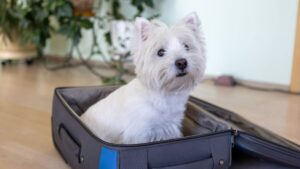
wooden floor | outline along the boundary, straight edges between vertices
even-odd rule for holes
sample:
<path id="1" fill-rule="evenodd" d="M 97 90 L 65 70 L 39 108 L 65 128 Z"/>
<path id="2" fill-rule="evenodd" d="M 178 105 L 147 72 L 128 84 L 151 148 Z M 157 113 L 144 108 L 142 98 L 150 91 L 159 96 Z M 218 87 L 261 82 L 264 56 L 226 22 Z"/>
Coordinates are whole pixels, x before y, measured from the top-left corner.
<path id="1" fill-rule="evenodd" d="M 46 70 L 41 64 L 36 64 L 30 67 L 23 65 L 17 65 L 0 68 L 0 168 L 11 169 L 60 169 L 69 168 L 64 162 L 53 147 L 50 131 L 51 131 L 50 124 L 52 97 L 54 88 L 60 86 L 100 85 L 100 80 L 82 67 L 61 70 L 55 72 Z M 294 142 L 300 144 L 300 96 L 296 96 L 273 92 L 263 92 L 255 91 L 239 87 L 234 88 L 216 87 L 210 82 L 206 82 L 198 86 L 193 95 L 234 111 L 253 122 L 289 139 Z"/>

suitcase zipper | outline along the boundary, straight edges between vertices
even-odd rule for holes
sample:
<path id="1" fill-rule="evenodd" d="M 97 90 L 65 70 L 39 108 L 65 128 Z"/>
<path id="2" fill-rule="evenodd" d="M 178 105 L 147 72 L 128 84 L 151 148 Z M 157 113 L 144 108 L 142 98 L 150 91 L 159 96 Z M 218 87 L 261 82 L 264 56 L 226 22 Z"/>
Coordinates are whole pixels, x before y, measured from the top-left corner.
<path id="1" fill-rule="evenodd" d="M 238 136 L 239 132 L 237 129 L 233 129 L 232 132 L 231 140 L 232 148 L 235 146 L 235 138 Z"/>

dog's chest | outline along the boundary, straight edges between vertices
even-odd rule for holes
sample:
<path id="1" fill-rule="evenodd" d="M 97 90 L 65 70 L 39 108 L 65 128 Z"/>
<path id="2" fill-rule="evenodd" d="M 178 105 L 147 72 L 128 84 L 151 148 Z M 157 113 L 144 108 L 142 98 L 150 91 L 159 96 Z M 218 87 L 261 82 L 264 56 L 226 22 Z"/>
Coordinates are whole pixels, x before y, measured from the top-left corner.
<path id="1" fill-rule="evenodd" d="M 148 106 L 150 110 L 151 108 L 152 115 L 153 115 L 151 119 L 156 121 L 160 126 L 161 124 L 166 125 L 174 123 L 181 123 L 181 121 L 184 115 L 186 99 L 177 97 L 163 97 L 161 98 L 157 97 L 153 97 L 152 99 L 150 96 L 148 101 L 149 105 Z"/>
<path id="2" fill-rule="evenodd" d="M 150 106 L 152 106 L 158 110 L 164 112 L 168 113 L 168 112 L 172 113 L 173 112 L 183 111 L 185 107 L 186 99 L 185 97 L 171 96 L 166 96 L 164 97 L 149 97 L 149 101 L 152 105 Z"/>

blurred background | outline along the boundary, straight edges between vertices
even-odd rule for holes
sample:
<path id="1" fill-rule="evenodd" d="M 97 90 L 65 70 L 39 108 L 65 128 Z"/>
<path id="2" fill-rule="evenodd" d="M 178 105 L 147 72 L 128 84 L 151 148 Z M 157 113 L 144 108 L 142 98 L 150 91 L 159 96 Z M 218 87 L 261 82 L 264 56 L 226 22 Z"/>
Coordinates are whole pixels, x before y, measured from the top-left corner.
<path id="1" fill-rule="evenodd" d="M 0 157 L 0 168 L 67 168 L 54 149 L 51 140 L 50 124 L 52 99 L 54 88 L 64 86 L 82 86 L 124 84 L 134 78 L 134 69 L 130 52 L 130 44 L 134 30 L 133 22 L 136 16 L 140 16 L 150 19 L 158 19 L 170 25 L 175 23 L 191 12 L 196 12 L 200 18 L 205 38 L 207 53 L 207 69 L 204 81 L 193 91 L 192 95 L 235 112 L 250 121 L 297 144 L 300 144 L 300 14 L 298 0 L 193 0 L 186 1 L 182 0 L 0 0 L 0 7 Z M 45 165 L 45 160 L 50 161 L 49 165 Z M 19 161 L 10 162 L 18 157 Z"/>

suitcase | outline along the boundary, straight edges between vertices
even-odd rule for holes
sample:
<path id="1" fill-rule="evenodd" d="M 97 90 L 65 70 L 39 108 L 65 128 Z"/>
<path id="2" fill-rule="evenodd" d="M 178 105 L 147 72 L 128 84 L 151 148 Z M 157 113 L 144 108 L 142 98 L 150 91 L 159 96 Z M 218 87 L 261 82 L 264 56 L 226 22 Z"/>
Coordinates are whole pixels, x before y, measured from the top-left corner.
<path id="1" fill-rule="evenodd" d="M 300 146 L 293 143 L 252 123 L 232 112 L 194 97 L 190 97 L 187 106 L 186 114 L 183 124 L 183 132 L 185 137 L 176 139 L 147 143 L 139 144 L 119 145 L 106 142 L 96 137 L 81 121 L 79 117 L 87 108 L 119 87 L 117 86 L 94 86 L 92 87 L 66 87 L 56 88 L 54 92 L 52 116 L 52 134 L 53 142 L 60 155 L 71 168 L 76 169 L 224 169 L 228 168 L 239 169 L 283 169 L 300 168 Z"/>

